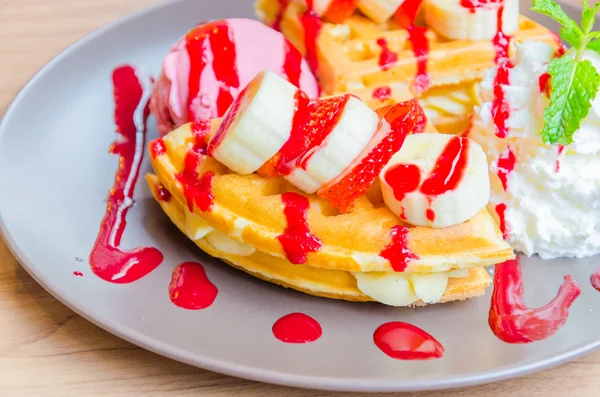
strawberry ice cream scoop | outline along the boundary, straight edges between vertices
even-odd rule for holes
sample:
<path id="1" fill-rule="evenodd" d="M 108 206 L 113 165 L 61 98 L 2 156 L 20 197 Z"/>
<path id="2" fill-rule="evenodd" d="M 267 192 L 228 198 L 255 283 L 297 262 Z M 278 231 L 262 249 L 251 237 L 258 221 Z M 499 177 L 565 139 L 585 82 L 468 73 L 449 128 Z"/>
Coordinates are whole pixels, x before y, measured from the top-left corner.
<path id="1" fill-rule="evenodd" d="M 318 96 L 318 84 L 308 65 L 299 52 L 282 34 L 255 20 L 234 18 L 216 21 L 195 27 L 175 44 L 163 62 L 163 69 L 155 84 L 153 95 L 150 104 L 150 110 L 156 119 L 159 133 L 164 135 L 179 126 L 191 121 L 221 117 L 245 86 L 260 72 L 265 69 L 271 70 L 303 90 L 311 97 Z"/>

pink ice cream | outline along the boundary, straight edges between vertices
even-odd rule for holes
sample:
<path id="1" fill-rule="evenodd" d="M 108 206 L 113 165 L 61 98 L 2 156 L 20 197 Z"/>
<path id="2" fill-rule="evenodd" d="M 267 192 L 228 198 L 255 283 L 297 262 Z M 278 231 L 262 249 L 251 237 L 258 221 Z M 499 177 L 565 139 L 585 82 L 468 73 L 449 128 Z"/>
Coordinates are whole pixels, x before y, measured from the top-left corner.
<path id="1" fill-rule="evenodd" d="M 268 69 L 287 79 L 303 90 L 311 97 L 318 96 L 318 84 L 307 63 L 301 56 L 297 49 L 280 33 L 257 21 L 248 19 L 227 19 L 206 24 L 195 28 L 175 44 L 163 62 L 163 70 L 155 84 L 153 95 L 150 102 L 150 110 L 156 119 L 159 133 L 164 135 L 181 125 L 194 120 L 221 117 L 229 105 L 249 82 L 262 70 Z"/>

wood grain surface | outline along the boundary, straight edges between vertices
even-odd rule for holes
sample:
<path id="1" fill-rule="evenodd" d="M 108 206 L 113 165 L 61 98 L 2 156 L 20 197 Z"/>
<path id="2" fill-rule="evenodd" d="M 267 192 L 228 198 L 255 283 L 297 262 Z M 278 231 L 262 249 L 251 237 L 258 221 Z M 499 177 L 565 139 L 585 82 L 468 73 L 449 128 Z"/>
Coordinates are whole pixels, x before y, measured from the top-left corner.
<path id="1" fill-rule="evenodd" d="M 127 343 L 95 326 L 74 313 L 47 293 L 25 272 L 0 238 L 0 396 L 112 396 L 125 395 L 164 396 L 187 395 L 220 396 L 332 396 L 337 393 L 294 389 L 246 381 L 194 368 L 159 356 Z M 0 0 L 0 112 L 5 108 L 11 99 L 32 74 L 58 52 L 87 33 L 125 14 L 156 2 L 151 0 Z M 409 397 L 452 397 L 482 395 L 489 397 L 546 396 L 599 396 L 600 380 L 600 352 L 555 369 L 504 382 L 472 388 L 438 392 L 404 394 Z"/>

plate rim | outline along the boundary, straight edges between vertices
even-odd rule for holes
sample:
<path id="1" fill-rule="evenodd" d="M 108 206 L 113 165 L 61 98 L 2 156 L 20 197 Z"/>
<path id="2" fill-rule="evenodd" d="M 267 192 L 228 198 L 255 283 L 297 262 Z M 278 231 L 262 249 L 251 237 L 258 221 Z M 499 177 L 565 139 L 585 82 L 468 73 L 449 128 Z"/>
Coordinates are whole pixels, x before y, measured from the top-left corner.
<path id="1" fill-rule="evenodd" d="M 148 337 L 133 329 L 116 323 L 85 309 L 82 305 L 72 301 L 63 293 L 64 289 L 44 278 L 43 274 L 37 274 L 34 264 L 13 237 L 4 219 L 3 213 L 9 209 L 0 207 L 0 236 L 19 263 L 35 281 L 56 299 L 83 318 L 102 329 L 126 341 L 158 355 L 202 369 L 230 376 L 283 386 L 333 391 L 354 392 L 409 392 L 439 390 L 480 385 L 509 379 L 554 367 L 585 355 L 600 347 L 600 339 L 552 357 L 525 365 L 514 365 L 497 370 L 476 372 L 465 376 L 452 378 L 446 377 L 418 381 L 390 380 L 365 381 L 330 377 L 317 377 L 263 369 L 229 361 L 206 357 L 199 357 L 154 338 Z M 60 51 L 34 73 L 20 88 L 17 93 L 8 103 L 0 117 L 0 138 L 8 132 L 7 121 L 18 106 L 21 99 L 32 89 L 35 82 L 45 76 L 51 69 L 71 52 L 85 45 L 90 41 L 112 29 L 148 14 L 181 3 L 189 2 L 192 0 L 164 0 L 157 3 L 129 13 L 114 20 L 86 34 Z"/>

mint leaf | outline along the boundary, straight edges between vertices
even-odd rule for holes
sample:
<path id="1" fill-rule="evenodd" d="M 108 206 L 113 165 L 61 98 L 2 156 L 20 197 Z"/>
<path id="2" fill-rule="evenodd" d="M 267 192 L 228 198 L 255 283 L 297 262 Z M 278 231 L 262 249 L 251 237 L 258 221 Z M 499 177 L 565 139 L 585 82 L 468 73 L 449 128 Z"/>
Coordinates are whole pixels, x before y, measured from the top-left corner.
<path id="1" fill-rule="evenodd" d="M 593 7 L 590 7 L 587 0 L 583 0 L 583 8 L 582 19 L 581 23 L 584 35 L 588 35 L 593 28 L 596 20 L 596 14 L 598 11 L 599 6 L 600 8 L 600 3 L 596 3 Z"/>
<path id="2" fill-rule="evenodd" d="M 555 1 L 551 0 L 533 0 L 532 10 L 547 16 L 557 21 L 562 25 L 561 34 L 566 33 L 571 36 L 575 35 L 579 38 L 578 42 L 582 42 L 583 33 L 578 24 L 567 15 Z M 565 39 L 571 44 L 571 43 L 566 37 Z M 587 5 L 588 2 L 584 1 Z"/>
<path id="3" fill-rule="evenodd" d="M 544 111 L 543 119 L 545 123 L 542 133 L 543 141 L 547 144 L 553 144 L 568 145 L 572 143 L 573 134 L 580 128 L 581 122 L 587 115 L 600 85 L 600 77 L 592 64 L 588 60 L 578 61 L 568 56 L 552 59 L 549 65 L 549 73 L 551 77 L 552 87 L 549 106 Z"/>
<path id="4" fill-rule="evenodd" d="M 581 38 L 582 38 L 581 34 L 582 33 L 575 30 L 569 30 L 565 28 L 561 28 L 560 31 L 560 37 L 564 40 L 568 42 L 571 47 L 575 48 L 579 48 L 581 44 Z"/>
<path id="5" fill-rule="evenodd" d="M 596 52 L 596 53 L 600 54 L 600 41 L 594 40 L 591 41 L 587 43 L 586 49 L 588 49 Z"/>

